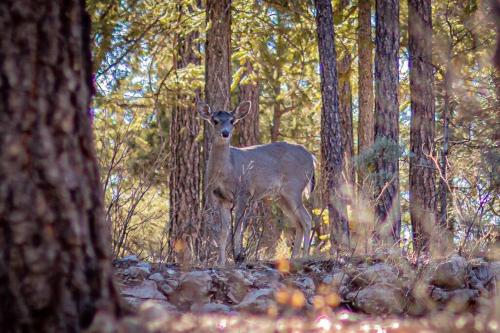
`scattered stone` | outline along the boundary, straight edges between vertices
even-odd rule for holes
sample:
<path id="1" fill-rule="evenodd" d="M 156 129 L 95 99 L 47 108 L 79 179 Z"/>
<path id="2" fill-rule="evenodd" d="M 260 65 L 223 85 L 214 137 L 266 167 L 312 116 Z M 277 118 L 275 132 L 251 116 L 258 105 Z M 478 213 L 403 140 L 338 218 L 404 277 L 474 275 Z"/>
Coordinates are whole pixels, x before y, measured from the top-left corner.
<path id="1" fill-rule="evenodd" d="M 265 288 L 263 289 L 259 289 L 249 292 L 245 297 L 240 304 L 236 305 L 234 308 L 238 310 L 254 313 L 265 313 L 271 306 L 276 304 L 274 298 L 275 290 L 270 288 Z"/>
<path id="2" fill-rule="evenodd" d="M 166 280 L 165 279 L 161 273 L 155 273 L 151 275 L 147 278 L 150 280 L 152 280 L 158 283 L 158 282 L 162 282 Z"/>
<path id="3" fill-rule="evenodd" d="M 178 286 L 173 293 L 170 294 L 170 301 L 180 308 L 185 309 L 189 308 L 192 304 L 196 303 L 201 304 L 209 302 L 208 294 L 211 287 L 212 279 L 210 275 L 207 271 L 194 271 L 185 274 L 181 279 Z"/>
<path id="4" fill-rule="evenodd" d="M 114 264 L 115 267 L 122 268 L 127 268 L 131 266 L 137 265 L 139 262 L 139 260 L 136 255 L 130 255 L 123 258 L 115 260 L 113 264 Z"/>
<path id="5" fill-rule="evenodd" d="M 431 298 L 435 301 L 443 305 L 446 305 L 446 309 L 453 312 L 459 312 L 467 310 L 473 301 L 479 296 L 479 292 L 477 290 L 467 289 L 460 289 L 449 291 L 436 287 L 431 290 Z"/>
<path id="6" fill-rule="evenodd" d="M 401 290 L 384 284 L 374 284 L 376 285 L 371 285 L 364 288 L 359 291 L 349 293 L 346 297 L 348 301 L 352 302 L 354 307 L 368 314 L 402 314 L 404 310 L 404 302 Z"/>
<path id="7" fill-rule="evenodd" d="M 125 286 L 122 290 L 122 294 L 126 297 L 138 298 L 144 300 L 151 299 L 162 300 L 166 300 L 165 296 L 160 292 L 158 290 L 155 282 L 150 280 L 146 280 L 135 286 Z"/>
<path id="8" fill-rule="evenodd" d="M 133 279 L 143 279 L 147 278 L 150 273 L 150 271 L 143 267 L 133 266 L 124 270 L 123 273 L 126 276 Z"/>
<path id="9" fill-rule="evenodd" d="M 280 281 L 283 279 L 283 275 L 279 271 L 275 269 L 268 268 L 263 270 L 257 271 L 253 274 L 253 285 L 257 288 L 272 288 L 277 289 L 282 285 Z"/>
<path id="10" fill-rule="evenodd" d="M 208 304 L 204 304 L 200 305 L 198 304 L 194 304 L 192 305 L 190 310 L 194 312 L 207 313 L 229 313 L 233 311 L 228 305 L 217 303 L 206 303 Z"/>
<path id="11" fill-rule="evenodd" d="M 368 267 L 353 277 L 352 282 L 359 287 L 363 287 L 374 284 L 393 286 L 399 286 L 399 281 L 397 271 L 394 267 L 384 263 L 379 263 Z"/>
<path id="12" fill-rule="evenodd" d="M 467 268 L 467 261 L 463 257 L 457 256 L 453 256 L 447 260 L 438 264 L 433 273 L 432 274 L 431 282 L 436 286 L 450 290 L 461 288 L 465 287 L 465 279 Z"/>
<path id="13" fill-rule="evenodd" d="M 248 292 L 249 288 L 252 284 L 252 282 L 246 278 L 241 270 L 233 270 L 235 271 L 230 271 L 226 274 L 227 280 L 228 289 L 227 296 L 231 301 L 237 304 L 241 302 Z"/>

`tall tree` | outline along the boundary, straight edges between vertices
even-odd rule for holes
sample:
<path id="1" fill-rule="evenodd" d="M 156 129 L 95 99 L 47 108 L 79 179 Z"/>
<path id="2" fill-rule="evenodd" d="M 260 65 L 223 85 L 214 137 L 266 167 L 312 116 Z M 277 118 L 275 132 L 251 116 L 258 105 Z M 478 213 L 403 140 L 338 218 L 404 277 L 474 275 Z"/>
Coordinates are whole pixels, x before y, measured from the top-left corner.
<path id="1" fill-rule="evenodd" d="M 240 84 L 239 95 L 238 97 L 240 102 L 247 101 L 251 101 L 251 109 L 248 116 L 239 121 L 237 128 L 236 126 L 238 145 L 242 147 L 256 145 L 260 143 L 259 122 L 259 101 L 260 87 L 258 82 L 255 77 L 254 67 L 248 59 L 245 63 L 245 72 L 243 80 Z"/>
<path id="2" fill-rule="evenodd" d="M 354 180 L 354 170 L 352 165 L 353 149 L 354 144 L 353 139 L 352 105 L 352 89 L 350 81 L 351 73 L 351 58 L 347 50 L 342 58 L 338 63 L 339 91 L 339 110 L 341 125 L 341 132 L 342 144 L 344 152 L 343 163 L 343 174 L 344 182 L 348 185 L 352 184 Z"/>
<path id="3" fill-rule="evenodd" d="M 205 48 L 205 98 L 206 102 L 214 112 L 222 110 L 230 110 L 231 65 L 230 61 L 231 55 L 231 0 L 208 0 L 206 3 L 207 30 Z M 205 178 L 205 198 L 208 215 L 204 220 L 204 236 L 208 242 L 206 248 L 206 259 L 212 258 L 215 251 L 213 240 L 218 239 L 218 234 L 222 232 L 223 228 L 219 212 L 212 212 L 212 197 L 210 186 Z M 212 139 L 210 125 L 205 123 L 204 134 L 204 149 L 205 165 L 208 160 L 208 156 Z"/>
<path id="4" fill-rule="evenodd" d="M 0 154 L 0 271 L 0 327 L 6 332 L 78 332 L 88 326 L 97 310 L 105 310 L 115 314 L 120 311 L 119 296 L 112 280 L 109 228 L 104 218 L 102 189 L 100 184 L 89 116 L 90 101 L 93 90 L 90 42 L 90 20 L 86 13 L 83 1 L 7 1 L 0 2 Z"/>
<path id="5" fill-rule="evenodd" d="M 399 240 L 401 223 L 399 189 L 399 149 L 398 145 L 399 127 L 398 80 L 399 82 L 398 63 L 399 39 L 399 0 L 376 0 L 376 38 L 375 71 L 375 143 L 378 155 L 375 162 L 376 179 L 375 190 L 377 199 L 375 205 L 375 209 L 378 220 L 379 235 L 385 238 L 390 233 L 392 240 Z"/>
<path id="6" fill-rule="evenodd" d="M 432 43 L 432 33 L 431 0 L 408 0 L 409 13 L 408 17 L 410 85 L 411 101 L 410 156 L 409 185 L 410 211 L 412 227 L 412 233 L 414 246 L 417 251 L 429 249 L 429 242 L 437 220 L 436 205 L 435 176 L 433 157 L 434 153 L 435 119 L 435 110 L 433 84 Z"/>
<path id="7" fill-rule="evenodd" d="M 373 87 L 373 62 L 372 60 L 373 48 L 371 22 L 371 4 L 372 0 L 359 0 L 358 9 L 358 32 L 357 36 L 358 40 L 358 96 L 359 106 L 358 139 L 358 154 L 361 154 L 372 147 L 374 140 L 374 122 Z M 366 169 L 366 164 L 361 164 L 358 170 L 358 183 L 362 186 L 368 173 Z"/>
<path id="8" fill-rule="evenodd" d="M 343 162 L 343 152 L 338 97 L 338 82 L 336 64 L 336 53 L 334 39 L 334 32 L 332 6 L 330 0 L 315 0 L 317 37 L 320 65 L 322 107 L 321 116 L 321 154 L 323 185 L 323 199 L 329 211 L 330 237 L 333 247 L 348 243 L 349 238 L 349 229 L 339 190 L 341 182 Z"/>
<path id="9" fill-rule="evenodd" d="M 195 109 L 196 100 L 199 96 L 188 96 L 184 91 L 177 91 L 176 100 L 173 106 L 169 135 L 170 160 L 169 165 L 169 181 L 170 195 L 169 199 L 170 229 L 169 236 L 170 250 L 174 252 L 176 262 L 186 263 L 197 257 L 197 253 L 199 234 L 199 225 L 201 221 L 200 190 L 201 183 L 200 164 L 200 157 L 201 147 L 197 139 L 200 128 Z M 175 51 L 174 64 L 176 71 L 185 69 L 188 65 L 198 65 L 200 61 L 196 54 L 196 41 L 197 33 L 192 32 L 185 35 L 177 35 L 177 47 Z M 178 4 L 179 20 L 183 19 L 183 16 L 188 14 L 188 9 L 182 4 Z M 199 95 L 198 91 L 194 94 Z"/>

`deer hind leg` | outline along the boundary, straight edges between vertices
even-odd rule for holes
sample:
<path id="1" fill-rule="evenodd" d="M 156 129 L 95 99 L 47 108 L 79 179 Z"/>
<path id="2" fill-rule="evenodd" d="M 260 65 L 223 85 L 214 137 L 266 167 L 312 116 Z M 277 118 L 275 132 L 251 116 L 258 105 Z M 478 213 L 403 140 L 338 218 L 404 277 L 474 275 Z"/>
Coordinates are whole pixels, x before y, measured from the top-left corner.
<path id="1" fill-rule="evenodd" d="M 304 206 L 303 202 L 301 200 L 298 209 L 299 214 L 301 217 L 299 221 L 300 221 L 303 230 L 304 236 L 303 234 L 304 239 L 303 256 L 308 256 L 309 254 L 309 250 L 311 237 L 311 233 L 312 217 Z"/>
<path id="2" fill-rule="evenodd" d="M 297 257 L 301 249 L 302 242 L 304 237 L 304 231 L 302 225 L 300 221 L 301 217 L 299 211 L 297 210 L 297 206 L 296 201 L 289 196 L 284 194 L 280 201 L 280 207 L 283 211 L 286 216 L 290 219 L 295 226 L 295 239 L 293 244 L 292 253 L 292 258 Z"/>

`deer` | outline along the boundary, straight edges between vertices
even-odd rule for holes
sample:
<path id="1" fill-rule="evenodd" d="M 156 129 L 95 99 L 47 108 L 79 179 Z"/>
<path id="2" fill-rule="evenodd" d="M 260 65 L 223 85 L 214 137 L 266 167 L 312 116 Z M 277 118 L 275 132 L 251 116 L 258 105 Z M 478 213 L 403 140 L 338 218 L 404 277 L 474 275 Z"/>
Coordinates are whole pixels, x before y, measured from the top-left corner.
<path id="1" fill-rule="evenodd" d="M 212 111 L 209 105 L 205 104 L 199 105 L 197 109 L 200 117 L 210 124 L 212 139 L 205 176 L 205 190 L 208 197 L 207 202 L 212 202 L 213 207 L 218 213 L 222 227 L 217 241 L 218 251 L 218 265 L 226 265 L 226 247 L 229 239 L 232 220 L 232 213 L 235 209 L 235 223 L 233 241 L 234 258 L 236 263 L 242 262 L 244 258 L 242 242 L 245 219 L 245 211 L 251 200 L 260 200 L 270 198 L 276 201 L 279 207 L 295 227 L 295 236 L 291 257 L 297 257 L 303 244 L 302 255 L 308 256 L 311 230 L 311 216 L 304 206 L 303 195 L 314 191 L 315 183 L 314 173 L 316 161 L 314 155 L 301 145 L 284 142 L 277 142 L 240 148 L 234 147 L 230 145 L 232 134 L 236 124 L 250 113 L 251 107 L 251 101 L 243 101 L 232 111 L 222 110 Z"/>

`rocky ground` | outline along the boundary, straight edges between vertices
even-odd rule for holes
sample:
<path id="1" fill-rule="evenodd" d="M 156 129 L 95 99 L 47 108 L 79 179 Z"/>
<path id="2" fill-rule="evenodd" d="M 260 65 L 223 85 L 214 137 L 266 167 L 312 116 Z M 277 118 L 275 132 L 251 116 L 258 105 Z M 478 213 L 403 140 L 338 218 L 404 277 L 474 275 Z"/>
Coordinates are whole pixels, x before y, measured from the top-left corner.
<path id="1" fill-rule="evenodd" d="M 500 309 L 497 298 L 497 285 L 500 281 L 500 261 L 489 262 L 481 258 L 467 260 L 459 255 L 417 266 L 399 256 L 385 253 L 372 257 L 354 258 L 334 260 L 307 260 L 292 262 L 281 260 L 274 262 L 246 264 L 237 267 L 221 268 L 194 268 L 185 272 L 175 265 L 142 263 L 134 255 L 115 261 L 115 270 L 122 294 L 131 307 L 140 309 L 139 316 L 161 319 L 163 329 L 171 324 L 178 328 L 170 327 L 168 331 L 282 331 L 327 331 L 332 330 L 375 331 L 409 331 L 409 327 L 424 331 L 449 331 L 451 324 L 455 331 L 495 331 L 499 329 Z"/>

